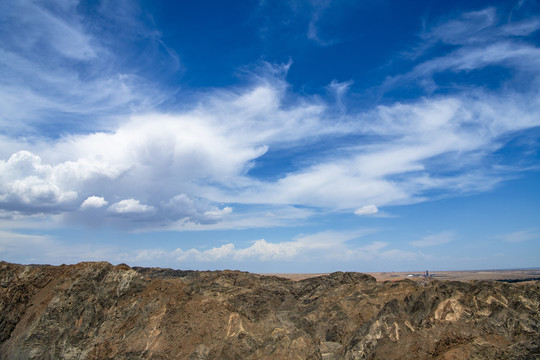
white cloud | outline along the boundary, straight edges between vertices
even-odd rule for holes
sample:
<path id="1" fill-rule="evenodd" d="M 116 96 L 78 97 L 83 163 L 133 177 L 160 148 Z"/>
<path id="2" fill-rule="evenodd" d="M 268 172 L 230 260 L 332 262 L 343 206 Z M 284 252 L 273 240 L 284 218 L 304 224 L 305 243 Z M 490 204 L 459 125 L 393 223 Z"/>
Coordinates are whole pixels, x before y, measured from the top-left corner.
<path id="1" fill-rule="evenodd" d="M 450 55 L 426 62 L 416 67 L 411 75 L 415 77 L 424 76 L 428 76 L 438 72 L 449 70 L 456 71 L 468 71 L 476 69 L 480 69 L 490 65 L 499 64 L 503 65 L 507 64 L 518 69 L 527 70 L 533 70 L 540 62 L 538 58 L 540 51 L 537 47 L 507 42 L 498 42 L 500 43 L 491 44 L 481 49 L 476 48 L 472 49 L 461 49 Z"/>
<path id="2" fill-rule="evenodd" d="M 62 184 L 55 179 L 53 166 L 42 164 L 41 158 L 27 151 L 20 151 L 15 153 L 6 161 L 0 160 L 0 203 L 6 208 L 10 210 L 26 213 L 49 211 L 56 212 L 78 197 L 78 193 Z"/>
<path id="3" fill-rule="evenodd" d="M 392 205 L 413 203 L 426 200 L 425 192 L 435 190 L 452 193 L 483 191 L 501 180 L 505 170 L 481 166 L 487 154 L 500 148 L 500 135 L 538 125 L 539 102 L 511 94 L 504 97 L 477 92 L 464 96 L 440 97 L 384 106 L 356 115 L 360 120 L 345 119 L 337 123 L 325 118 L 323 104 L 305 99 L 284 109 L 281 104 L 285 95 L 281 79 L 273 82 L 259 83 L 243 92 L 220 92 L 205 97 L 195 109 L 179 114 L 151 114 L 131 118 L 113 131 L 70 136 L 51 143 L 21 144 L 33 152 L 14 153 L 9 161 L 1 161 L 0 166 L 11 167 L 3 173 L 4 194 L 11 193 L 18 198 L 46 199 L 45 194 L 57 202 L 89 197 L 98 192 L 108 198 L 140 198 L 151 199 L 149 204 L 159 216 L 155 219 L 162 225 L 184 219 L 176 228 L 184 228 L 188 224 L 214 224 L 225 220 L 238 223 L 238 217 L 231 217 L 231 206 L 218 204 L 239 204 L 273 206 L 305 206 L 352 211 L 366 204 Z M 287 173 L 277 174 L 277 180 L 265 181 L 250 176 L 250 169 L 274 148 L 283 149 L 300 143 L 306 150 L 322 136 L 330 139 L 346 134 L 361 136 L 377 136 L 380 141 L 341 149 L 330 155 L 324 155 Z M 24 191 L 25 188 L 40 189 L 41 198 Z M 34 176 L 49 187 L 39 187 L 29 176 Z M 15 200 L 4 197 L 4 203 Z M 452 170 L 447 176 L 443 169 Z"/>
<path id="4" fill-rule="evenodd" d="M 167 217 L 174 221 L 179 219 L 182 224 L 190 223 L 195 224 L 205 224 L 203 225 L 213 224 L 222 221 L 225 216 L 232 213 L 233 209 L 230 207 L 225 207 L 222 209 L 212 205 L 207 201 L 203 199 L 191 197 L 186 194 L 180 194 L 171 198 L 167 203 L 162 205 Z"/>
<path id="5" fill-rule="evenodd" d="M 7 0 L 1 8 L 3 20 L 12 23 L 14 22 L 13 15 L 17 14 L 17 22 L 23 23 L 24 27 L 19 33 L 19 46 L 24 48 L 31 49 L 37 42 L 42 42 L 51 47 L 57 52 L 63 56 L 79 60 L 97 57 L 90 37 L 84 31 L 81 25 L 76 17 L 69 17 L 59 16 L 50 9 L 47 9 L 45 4 L 24 2 Z M 66 6 L 63 10 L 67 12 L 71 12 L 75 11 L 74 6 Z M 9 36 L 8 41 L 12 39 Z"/>
<path id="6" fill-rule="evenodd" d="M 497 23 L 496 8 L 490 7 L 481 10 L 464 13 L 457 19 L 452 19 L 434 27 L 422 35 L 423 39 L 434 41 L 439 41 L 450 44 L 460 44 L 477 42 L 481 39 L 483 40 L 490 34 L 485 34 Z"/>
<path id="7" fill-rule="evenodd" d="M 463 13 L 457 19 L 451 19 L 430 28 L 420 36 L 431 45 L 434 42 L 442 42 L 455 45 L 473 45 L 477 43 L 482 43 L 505 38 L 511 36 L 529 36 L 540 28 L 540 18 L 535 16 L 516 21 L 509 18 L 505 18 L 497 15 L 497 9 L 493 7 L 489 7 L 481 10 Z"/>
<path id="8" fill-rule="evenodd" d="M 279 261 L 296 259 L 300 257 L 306 257 L 325 258 L 338 257 L 346 252 L 349 246 L 345 243 L 360 238 L 374 231 L 370 229 L 364 229 L 356 231 L 348 232 L 327 231 L 319 233 L 307 235 L 300 235 L 291 241 L 277 242 L 269 242 L 264 239 L 254 241 L 252 245 L 244 248 L 238 248 L 232 243 L 227 244 L 202 251 L 195 249 L 183 250 L 178 248 L 174 252 L 179 260 L 194 260 L 202 262 L 209 262 L 224 259 L 239 261 L 255 260 L 264 261 Z"/>
<path id="9" fill-rule="evenodd" d="M 252 259 L 263 261 L 276 260 L 286 260 L 295 257 L 298 253 L 300 247 L 298 242 L 270 243 L 262 239 L 254 242 L 250 247 L 237 249 L 234 244 L 230 243 L 219 247 L 215 247 L 207 250 L 201 251 L 194 249 L 184 251 L 180 249 L 174 250 L 178 261 L 187 260 L 195 260 L 201 262 L 211 262 L 224 259 L 231 260 L 242 261 Z"/>
<path id="10" fill-rule="evenodd" d="M 91 196 L 90 195 L 81 205 L 81 209 L 96 208 L 100 208 L 104 206 L 108 205 L 108 203 L 103 197 Z"/>
<path id="11" fill-rule="evenodd" d="M 511 36 L 527 36 L 531 34 L 540 29 L 540 17 L 535 17 L 530 19 L 525 20 L 515 23 L 510 23 L 505 25 L 500 28 L 501 32 L 501 35 L 506 36 L 506 35 Z"/>
<path id="12" fill-rule="evenodd" d="M 279 87 L 266 83 L 247 90 L 243 93 L 219 93 L 204 99 L 196 109 L 185 113 L 165 115 L 157 114 L 133 117 L 114 131 L 69 136 L 53 143 L 20 144 L 33 152 L 14 153 L 8 161 L 1 161 L 0 166 L 7 167 L 3 178 L 4 194 L 12 193 L 19 198 L 31 197 L 21 190 L 28 187 L 38 189 L 36 182 L 26 178 L 32 175 L 48 186 L 49 198 L 65 201 L 75 199 L 75 194 L 84 199 L 98 192 L 108 198 L 139 198 L 152 199 L 149 205 L 162 215 L 161 224 L 186 219 L 177 229 L 188 223 L 211 224 L 224 220 L 237 221 L 224 204 L 233 203 L 270 206 L 305 206 L 352 211 L 366 204 L 391 205 L 413 203 L 426 200 L 424 193 L 431 190 L 461 193 L 488 189 L 503 178 L 505 168 L 481 168 L 486 155 L 502 146 L 499 142 L 500 135 L 538 125 L 539 102 L 509 94 L 504 98 L 475 92 L 468 97 L 441 97 L 379 107 L 372 111 L 357 115 L 361 120 L 332 123 L 325 119 L 322 105 L 302 102 L 283 110 L 281 103 L 285 95 Z M 376 135 L 381 141 L 340 149 L 330 156 L 323 156 L 280 176 L 274 181 L 263 181 L 250 176 L 250 169 L 270 151 L 301 143 L 307 150 L 320 135 L 330 139 L 347 133 L 360 136 Z M 16 187 L 7 189 L 8 184 L 24 181 Z M 444 169 L 452 170 L 451 175 L 445 175 Z"/>
<path id="13" fill-rule="evenodd" d="M 374 205 L 366 205 L 354 211 L 354 215 L 355 214 L 359 216 L 366 215 L 370 215 L 375 214 L 379 212 L 379 209 Z"/>
<path id="14" fill-rule="evenodd" d="M 282 109 L 280 104 L 284 94 L 280 88 L 282 81 L 276 81 L 277 87 L 269 83 L 262 82 L 242 93 L 230 93 L 220 92 L 201 101 L 201 107 L 184 113 L 173 115 L 156 114 L 134 117 L 112 132 L 98 132 L 85 135 L 72 135 L 50 143 L 18 144 L 30 149 L 26 161 L 32 172 L 41 172 L 43 179 L 61 190 L 65 188 L 85 198 L 97 192 L 102 193 L 107 197 L 134 198 L 143 197 L 152 199 L 153 203 L 147 205 L 162 211 L 165 219 L 170 216 L 163 211 L 170 210 L 178 217 L 169 219 L 173 221 L 188 217 L 191 222 L 211 224 L 220 221 L 232 212 L 231 206 L 218 207 L 212 203 L 224 202 L 217 199 L 203 199 L 199 194 L 204 192 L 201 186 L 211 182 L 214 186 L 235 188 L 247 186 L 252 181 L 243 175 L 252 167 L 252 161 L 266 153 L 269 143 L 287 144 L 307 135 L 315 136 L 335 130 L 320 125 L 321 106 L 308 103 L 303 103 L 289 109 Z M 197 199 L 190 209 L 187 203 L 175 205 L 175 197 L 180 191 L 189 199 Z M 8 182 L 12 177 L 15 182 L 24 174 L 10 170 Z M 270 121 L 258 121 L 262 117 Z M 17 153 L 12 156 L 12 160 L 18 157 Z M 153 192 L 157 196 L 147 196 Z"/>
<path id="15" fill-rule="evenodd" d="M 470 72 L 484 69 L 490 66 L 511 69 L 517 75 L 521 72 L 538 80 L 539 57 L 540 51 L 537 47 L 515 37 L 518 36 L 530 36 L 540 29 L 540 17 L 528 17 L 524 20 L 514 21 L 497 15 L 497 8 L 490 7 L 477 11 L 463 13 L 460 17 L 446 21 L 428 29 L 421 35 L 422 43 L 414 57 L 424 55 L 426 51 L 438 46 L 439 42 L 454 45 L 451 49 L 442 55 L 418 63 L 410 72 L 394 76 L 388 77 L 381 88 L 391 90 L 400 84 L 417 82 L 421 86 L 425 86 L 429 92 L 436 90 L 439 85 L 432 75 L 448 71 L 457 72 Z M 485 84 L 458 84 L 462 89 L 469 87 L 479 87 Z M 459 81 L 456 77 L 454 85 L 441 84 L 446 87 L 455 87 Z M 508 87 L 513 82 L 507 82 L 504 91 L 508 91 Z M 529 83 L 533 89 L 535 80 Z M 491 78 L 496 81 L 503 79 Z"/>
<path id="16" fill-rule="evenodd" d="M 76 199 L 78 195 L 75 191 L 64 191 L 54 184 L 34 176 L 29 176 L 25 178 L 14 181 L 6 185 L 8 193 L 0 197 L 0 201 L 19 201 L 24 204 L 31 205 L 35 203 L 39 203 L 45 205 L 53 205 Z"/>
<path id="17" fill-rule="evenodd" d="M 93 216 L 134 213 L 153 214 L 152 220 L 139 225 L 154 229 L 207 229 L 281 225 L 304 220 L 312 214 L 334 211 L 354 212 L 358 215 L 372 213 L 377 206 L 409 204 L 427 200 L 435 193 L 450 195 L 487 190 L 504 180 L 508 170 L 489 157 L 503 146 L 505 136 L 540 125 L 540 98 L 535 87 L 518 90 L 505 89 L 504 93 L 477 87 L 458 88 L 450 95 L 441 95 L 388 104 L 371 109 L 342 111 L 323 98 L 294 94 L 284 78 L 291 63 L 281 65 L 263 64 L 248 86 L 202 92 L 194 98 L 193 106 L 164 114 L 154 110 L 152 105 L 133 105 L 136 116 L 117 117 L 116 109 L 145 98 L 156 99 L 150 94 L 138 93 L 132 75 L 115 73 L 108 77 L 95 77 L 79 92 L 75 73 L 44 71 L 42 82 L 79 95 L 60 99 L 60 103 L 33 89 L 24 89 L 41 98 L 37 114 L 49 106 L 70 113 L 114 116 L 115 120 L 104 131 L 101 125 L 90 122 L 91 130 L 53 139 L 0 137 L 0 206 L 3 210 L 28 214 L 76 212 L 81 200 L 99 194 L 108 199 L 126 199 Z M 527 72 L 531 84 L 539 81 L 538 48 L 524 41 L 517 41 L 508 34 L 530 35 L 538 26 L 537 21 L 499 25 L 494 9 L 486 9 L 429 28 L 423 39 L 430 47 L 439 42 L 455 44 L 454 48 L 442 56 L 421 61 L 409 72 L 390 80 L 387 85 L 394 86 L 401 81 L 418 80 L 443 71 L 469 71 L 495 65 Z M 72 40 L 82 45 L 82 52 L 62 56 L 91 62 L 102 49 L 75 19 L 59 25 L 40 8 L 31 11 L 41 14 L 49 29 L 61 29 L 64 25 L 80 34 Z M 35 61 L 26 53 L 7 47 L 1 57 L 13 75 L 34 76 Z M 267 165 L 266 161 L 289 150 L 291 167 L 284 169 Z M 340 99 L 353 83 L 333 81 L 329 87 Z M 253 175 L 262 167 L 275 171 L 269 179 Z M 474 34 L 475 40 L 468 41 L 461 27 Z M 15 104 L 9 111 L 27 110 L 26 106 Z M 117 91 L 126 93 L 116 100 L 108 100 Z M 31 41 L 41 35 L 34 32 L 24 35 Z M 341 141 L 343 135 L 356 140 L 345 145 Z M 322 150 L 319 144 L 321 139 L 332 146 Z M 2 115 L 13 124 L 17 118 Z"/>
<path id="18" fill-rule="evenodd" d="M 31 175 L 46 175 L 51 171 L 51 167 L 47 165 L 43 165 L 40 157 L 28 151 L 18 151 L 10 156 L 9 160 L 0 162 L 1 175 L 3 179 L 10 177 L 11 178 L 19 178 Z"/>
<path id="19" fill-rule="evenodd" d="M 330 81 L 332 82 L 326 87 L 330 90 L 335 93 L 338 98 L 341 98 L 350 88 L 353 84 L 355 82 L 351 80 L 343 82 L 340 82 L 334 79 L 334 80 Z"/>
<path id="20" fill-rule="evenodd" d="M 74 128 L 85 131 L 94 130 L 93 126 L 106 129 L 108 124 L 116 123 L 118 115 L 151 108 L 164 100 L 164 95 L 149 81 L 131 72 L 128 66 L 118 67 L 121 62 L 115 48 L 119 33 L 126 34 L 131 31 L 137 34 L 138 39 L 146 37 L 149 43 L 161 41 L 155 37 L 156 32 L 145 28 L 140 24 L 129 28 L 118 25 L 129 21 L 128 1 L 122 4 L 123 16 L 109 22 L 109 26 L 99 26 L 98 23 L 107 21 L 107 14 L 99 13 L 105 6 L 98 7 L 96 16 L 91 19 L 85 18 L 77 4 L 35 2 L 7 0 L 0 3 L 0 21 L 3 25 L 0 32 L 3 41 L 0 47 L 0 70 L 3 76 L 0 82 L 0 124 L 4 131 L 17 137 L 30 135 L 40 136 L 49 135 L 40 129 L 41 121 L 53 126 Z M 178 60 L 166 54 L 152 54 L 154 58 L 163 60 L 162 65 Z M 152 51 L 142 51 L 138 61 L 148 54 Z M 112 37 L 108 29 L 117 32 Z M 130 36 L 124 36 L 122 42 Z"/>
<path id="21" fill-rule="evenodd" d="M 222 209 L 212 210 L 204 212 L 204 215 L 210 218 L 215 219 L 221 219 L 224 215 L 229 214 L 232 212 L 232 208 L 230 207 L 225 207 Z"/>
<path id="22" fill-rule="evenodd" d="M 96 159 L 90 160 L 83 158 L 72 161 L 68 161 L 57 164 L 49 164 L 44 162 L 41 157 L 29 151 L 21 150 L 11 155 L 7 161 L 0 160 L 0 203 L 3 203 L 5 208 L 30 214 L 67 211 L 77 209 L 74 200 L 78 199 L 80 193 L 85 193 L 87 186 L 95 184 L 104 179 L 114 179 L 122 173 L 122 169 L 113 167 L 105 161 L 100 161 Z"/>
<path id="23" fill-rule="evenodd" d="M 306 222 L 311 217 L 318 213 L 312 209 L 304 208 L 300 208 L 292 206 L 274 205 L 251 205 L 249 211 L 235 211 L 228 214 L 217 222 L 201 222 L 196 220 L 196 218 L 190 218 L 188 222 L 184 218 L 178 221 L 174 221 L 167 225 L 158 227 L 162 230 L 185 231 L 224 230 L 258 228 L 266 228 L 299 225 L 297 224 Z M 165 213 L 169 214 L 166 209 Z"/>
<path id="24" fill-rule="evenodd" d="M 108 211 L 113 213 L 120 214 L 145 214 L 152 213 L 155 211 L 154 207 L 142 204 L 141 204 L 139 200 L 131 199 L 125 199 L 111 205 L 108 209 Z"/>
<path id="25" fill-rule="evenodd" d="M 249 246 L 239 246 L 233 243 L 229 243 L 207 249 L 194 248 L 186 249 L 179 248 L 168 251 L 159 248 L 138 250 L 123 254 L 118 260 L 130 263 L 166 263 L 170 266 L 191 266 L 197 268 L 244 268 L 245 264 L 257 263 L 260 269 L 265 268 L 273 272 L 285 272 L 289 269 L 298 268 L 295 264 L 302 264 L 302 268 L 309 266 L 312 271 L 317 272 L 334 271 L 347 269 L 363 271 L 380 267 L 381 263 L 408 264 L 407 266 L 417 266 L 431 256 L 418 252 L 406 251 L 394 248 L 388 242 L 376 241 L 367 242 L 361 237 L 371 234 L 374 230 L 364 229 L 350 232 L 330 231 L 306 235 L 300 235 L 288 241 L 272 242 L 262 239 L 254 241 Z"/>
<path id="26" fill-rule="evenodd" d="M 442 245 L 455 240 L 456 236 L 453 232 L 446 231 L 446 232 L 437 233 L 437 234 L 428 235 L 419 240 L 413 241 L 410 244 L 415 247 L 430 247 L 435 246 Z"/>
<path id="27" fill-rule="evenodd" d="M 540 239 L 540 232 L 534 229 L 529 229 L 531 230 L 525 230 L 499 235 L 497 238 L 505 241 L 511 243 L 518 243 L 532 240 L 536 240 Z"/>

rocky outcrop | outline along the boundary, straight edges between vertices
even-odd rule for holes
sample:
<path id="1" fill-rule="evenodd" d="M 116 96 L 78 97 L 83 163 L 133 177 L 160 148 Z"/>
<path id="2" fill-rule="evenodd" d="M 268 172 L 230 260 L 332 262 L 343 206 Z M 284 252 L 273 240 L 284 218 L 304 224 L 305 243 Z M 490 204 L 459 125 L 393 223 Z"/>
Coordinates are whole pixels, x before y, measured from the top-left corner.
<path id="1" fill-rule="evenodd" d="M 18 265 L 1 262 L 0 267 L 0 359 L 357 359 L 540 359 L 540 282 L 513 284 L 493 282 L 459 282 L 429 281 L 422 283 L 408 281 L 378 283 L 372 276 L 355 273 L 337 273 L 296 282 L 289 280 L 234 271 L 202 272 L 161 269 L 131 268 L 126 265 L 114 266 L 105 262 L 55 266 Z"/>

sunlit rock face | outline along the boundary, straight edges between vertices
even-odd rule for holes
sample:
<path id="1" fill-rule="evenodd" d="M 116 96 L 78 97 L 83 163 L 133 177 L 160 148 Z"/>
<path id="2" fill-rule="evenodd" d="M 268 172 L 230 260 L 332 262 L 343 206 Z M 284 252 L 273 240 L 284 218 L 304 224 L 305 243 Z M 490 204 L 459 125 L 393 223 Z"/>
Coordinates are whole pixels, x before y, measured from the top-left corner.
<path id="1" fill-rule="evenodd" d="M 540 281 L 512 284 L 493 282 L 402 281 L 379 283 L 372 276 L 356 273 L 338 273 L 297 281 L 233 271 L 200 272 L 150 268 L 131 268 L 126 265 L 114 266 L 105 262 L 55 266 L 24 266 L 1 262 L 0 267 L 0 359 L 354 359 L 534 359 L 540 357 Z"/>

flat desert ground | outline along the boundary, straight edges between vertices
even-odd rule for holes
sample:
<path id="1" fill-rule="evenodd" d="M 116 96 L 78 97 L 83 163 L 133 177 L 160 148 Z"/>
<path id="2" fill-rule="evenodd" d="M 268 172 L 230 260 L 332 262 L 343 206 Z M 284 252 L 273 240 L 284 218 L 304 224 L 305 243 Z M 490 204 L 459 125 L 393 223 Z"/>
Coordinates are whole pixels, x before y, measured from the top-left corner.
<path id="1" fill-rule="evenodd" d="M 430 279 L 460 281 L 481 280 L 493 280 L 514 282 L 533 280 L 540 280 L 540 268 L 534 269 L 504 270 L 482 270 L 460 271 L 437 271 L 429 272 L 430 276 L 426 278 L 424 275 L 426 271 L 396 272 L 382 272 L 366 273 L 375 277 L 379 281 L 395 281 L 405 279 L 409 279 L 415 281 L 424 281 Z M 327 273 L 273 273 L 271 274 L 261 274 L 281 277 L 297 281 L 318 276 L 327 275 Z"/>

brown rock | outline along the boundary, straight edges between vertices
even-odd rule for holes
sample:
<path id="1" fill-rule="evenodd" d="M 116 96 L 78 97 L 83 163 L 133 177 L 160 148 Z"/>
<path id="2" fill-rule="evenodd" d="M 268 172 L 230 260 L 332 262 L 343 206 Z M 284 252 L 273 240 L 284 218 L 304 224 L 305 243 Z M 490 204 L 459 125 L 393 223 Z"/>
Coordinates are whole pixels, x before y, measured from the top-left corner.
<path id="1" fill-rule="evenodd" d="M 417 283 L 408 280 L 379 283 L 371 276 L 357 273 L 337 273 L 298 281 L 234 271 L 197 272 L 166 269 L 131 268 L 124 264 L 114 266 L 104 262 L 57 266 L 19 265 L 0 262 L 0 359 L 311 359 L 540 359 L 540 281 L 518 284 L 482 281 L 466 282 L 436 281 Z"/>

